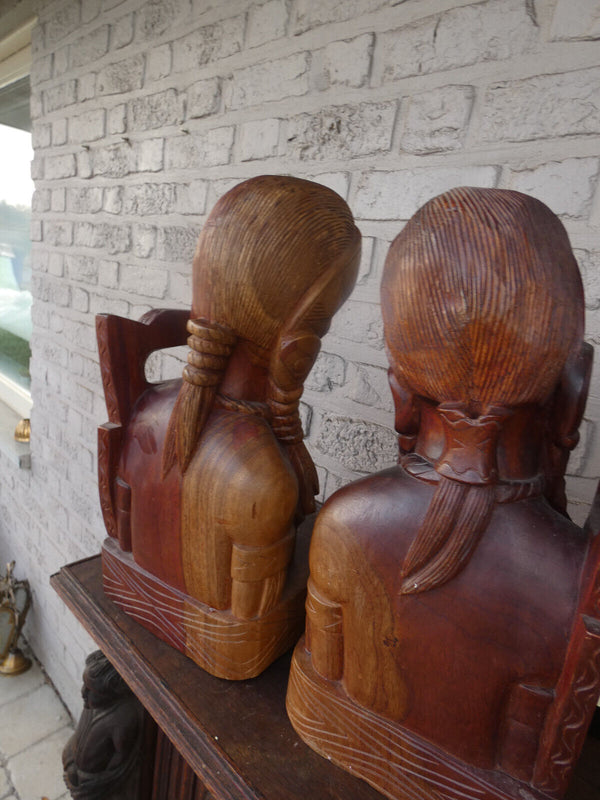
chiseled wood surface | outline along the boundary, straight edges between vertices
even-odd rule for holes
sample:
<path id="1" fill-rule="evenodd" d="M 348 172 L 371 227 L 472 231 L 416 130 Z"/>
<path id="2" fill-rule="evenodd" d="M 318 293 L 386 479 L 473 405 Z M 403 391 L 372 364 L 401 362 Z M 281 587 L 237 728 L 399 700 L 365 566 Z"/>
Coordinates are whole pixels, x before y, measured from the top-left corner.
<path id="1" fill-rule="evenodd" d="M 106 591 L 125 610 L 215 675 L 235 680 L 254 677 L 293 643 L 302 631 L 307 565 L 299 564 L 294 540 L 299 525 L 313 509 L 318 486 L 317 472 L 304 443 L 298 407 L 304 384 L 333 315 L 352 291 L 360 258 L 360 236 L 346 202 L 332 190 L 309 181 L 283 176 L 259 176 L 237 185 L 218 200 L 201 233 L 194 258 L 192 307 L 187 324 L 188 361 L 181 380 L 151 385 L 144 378 L 144 361 L 151 350 L 182 343 L 183 312 L 157 311 L 137 323 L 109 315 L 98 317 L 97 327 L 101 368 L 110 421 L 99 429 L 99 479 L 101 504 L 110 540 L 104 549 Z M 148 598 L 158 593 L 168 599 L 168 609 L 147 619 Z"/>
<path id="2" fill-rule="evenodd" d="M 118 608 L 103 592 L 100 557 L 93 557 L 65 567 L 50 579 L 54 588 L 115 666 L 197 776 L 217 800 L 379 800 L 381 795 L 365 783 L 321 758 L 304 744 L 294 731 L 285 714 L 285 694 L 289 671 L 289 655 L 282 657 L 257 678 L 236 683 L 211 676 L 173 648 L 158 639 Z"/>
<path id="3" fill-rule="evenodd" d="M 389 248 L 382 284 L 382 309 L 400 445 L 400 465 L 340 489 L 317 516 L 311 545 L 306 634 L 295 653 L 286 705 L 295 728 L 314 749 L 366 779 L 392 800 L 516 800 L 525 796 L 538 800 L 563 797 L 600 693 L 600 538 L 574 525 L 564 514 L 564 470 L 569 452 L 576 444 L 592 367 L 589 347 L 583 343 L 583 294 L 581 279 L 564 228 L 552 212 L 536 200 L 510 191 L 464 188 L 450 191 L 424 205 Z"/>

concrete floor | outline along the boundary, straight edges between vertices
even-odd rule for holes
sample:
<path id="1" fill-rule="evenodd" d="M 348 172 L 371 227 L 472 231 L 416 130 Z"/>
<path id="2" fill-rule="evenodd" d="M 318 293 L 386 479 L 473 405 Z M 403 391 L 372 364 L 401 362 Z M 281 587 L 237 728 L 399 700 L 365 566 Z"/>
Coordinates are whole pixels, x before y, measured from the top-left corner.
<path id="1" fill-rule="evenodd" d="M 43 673 L 38 663 L 34 661 L 32 667 L 21 675 L 13 677 L 0 676 L 0 800 L 68 800 L 69 796 L 62 777 L 61 751 L 73 731 L 73 721 L 54 689 Z"/>

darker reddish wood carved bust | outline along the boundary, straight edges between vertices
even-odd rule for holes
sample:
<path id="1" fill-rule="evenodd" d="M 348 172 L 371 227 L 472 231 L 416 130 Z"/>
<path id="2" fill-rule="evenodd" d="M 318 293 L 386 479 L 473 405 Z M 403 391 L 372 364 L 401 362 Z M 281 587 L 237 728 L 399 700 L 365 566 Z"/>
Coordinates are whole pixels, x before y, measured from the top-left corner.
<path id="1" fill-rule="evenodd" d="M 390 247 L 382 285 L 382 306 L 400 446 L 399 465 L 354 483 L 333 495 L 317 517 L 311 547 L 306 634 L 295 650 L 287 702 L 291 722 L 308 744 L 396 800 L 538 800 L 562 797 L 600 692 L 600 539 L 574 525 L 565 514 L 563 477 L 569 450 L 575 445 L 589 381 L 592 349 L 583 343 L 583 293 L 578 269 L 561 223 L 541 202 L 509 191 L 462 188 L 433 199 L 417 213 Z"/>
<path id="2" fill-rule="evenodd" d="M 160 310 L 146 315 L 139 323 L 102 314 L 97 321 L 102 373 L 110 422 L 99 428 L 99 470 L 101 503 L 109 536 L 103 548 L 104 583 L 107 594 L 141 623 L 218 677 L 241 679 L 257 675 L 295 642 L 302 631 L 307 574 L 307 535 L 296 536 L 298 525 L 313 508 L 318 477 L 303 440 L 298 404 L 304 385 L 332 316 L 353 288 L 360 254 L 360 236 L 346 203 L 328 188 L 304 180 L 264 175 L 236 186 L 216 204 L 200 236 L 193 266 L 193 312 Z M 149 385 L 144 378 L 144 362 L 152 350 L 185 343 L 187 327 L 189 354 L 182 380 Z"/>

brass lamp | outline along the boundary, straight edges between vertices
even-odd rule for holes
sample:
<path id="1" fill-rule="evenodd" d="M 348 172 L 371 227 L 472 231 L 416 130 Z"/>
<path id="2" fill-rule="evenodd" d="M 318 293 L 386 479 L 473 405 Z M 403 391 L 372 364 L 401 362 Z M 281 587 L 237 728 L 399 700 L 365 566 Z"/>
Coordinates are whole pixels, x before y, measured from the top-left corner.
<path id="1" fill-rule="evenodd" d="M 14 676 L 25 672 L 31 665 L 31 660 L 25 656 L 17 646 L 18 639 L 24 624 L 31 602 L 31 591 L 27 580 L 16 581 L 14 577 L 14 570 L 15 562 L 13 561 L 7 564 L 5 577 L 0 578 L 0 675 Z"/>

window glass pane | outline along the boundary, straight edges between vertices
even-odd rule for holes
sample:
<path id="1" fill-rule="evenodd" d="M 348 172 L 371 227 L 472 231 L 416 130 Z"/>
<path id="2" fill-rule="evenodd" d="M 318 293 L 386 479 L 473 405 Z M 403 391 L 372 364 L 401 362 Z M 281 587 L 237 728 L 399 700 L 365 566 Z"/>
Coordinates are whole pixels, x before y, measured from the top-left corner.
<path id="1" fill-rule="evenodd" d="M 33 156 L 30 133 L 4 124 L 0 125 L 0 374 L 25 389 L 29 389 L 29 369 L 31 325 L 31 248 L 30 233 L 31 201 L 33 186 L 30 176 L 30 163 Z M 3 120 L 2 108 L 0 104 L 0 124 Z"/>

